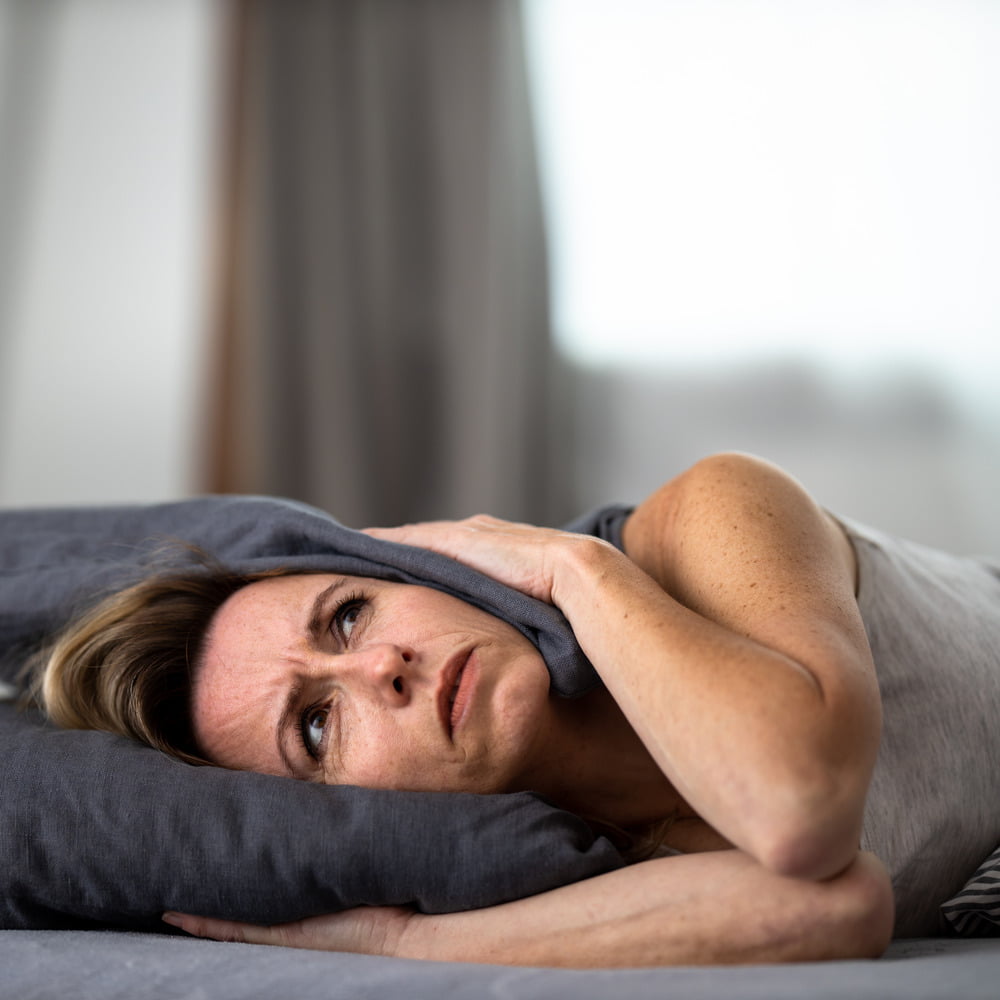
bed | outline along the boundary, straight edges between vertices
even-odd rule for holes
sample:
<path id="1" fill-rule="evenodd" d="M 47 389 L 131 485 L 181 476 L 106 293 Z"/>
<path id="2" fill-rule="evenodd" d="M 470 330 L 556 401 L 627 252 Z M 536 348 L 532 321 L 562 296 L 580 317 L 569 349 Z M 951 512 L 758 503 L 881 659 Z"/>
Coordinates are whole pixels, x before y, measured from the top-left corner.
<path id="1" fill-rule="evenodd" d="M 1000 995 L 1000 939 L 947 938 L 899 940 L 882 960 L 774 967 L 700 968 L 579 972 L 405 961 L 195 940 L 164 927 L 158 916 L 168 908 L 266 923 L 367 903 L 402 903 L 437 912 L 489 905 L 621 865 L 615 849 L 576 818 L 535 797 L 374 793 L 368 789 L 333 789 L 272 777 L 189 766 L 110 734 L 55 731 L 35 715 L 17 711 L 8 696 L 0 713 L 0 996 L 25 1000 L 48 997 L 477 997 L 665 997 L 995 997 Z M 20 663 L 32 641 L 101 592 L 145 571 L 168 537 L 182 537 L 249 569 L 285 564 L 427 581 L 522 623 L 546 655 L 556 688 L 568 696 L 594 682 L 593 672 L 554 609 L 510 604 L 522 600 L 447 560 L 400 551 L 339 526 L 324 514 L 295 504 L 257 498 L 214 498 L 153 507 L 0 513 L 0 680 L 12 694 Z M 312 835 L 285 818 L 308 813 Z M 439 864 L 444 844 L 450 864 Z"/>
<path id="2" fill-rule="evenodd" d="M 888 1000 L 995 999 L 1000 991 L 1000 941 L 919 939 L 895 942 L 882 960 L 771 966 L 604 971 L 575 971 L 407 961 L 204 941 L 141 933 L 86 931 L 0 931 L 0 996 L 5 1000 L 77 1000 L 133 1000 L 137 998 L 239 1000 L 254 998 L 404 998 L 411 999 L 516 997 L 520 1000 L 663 1000 L 708 1000 L 715 997 L 730 1000 Z"/>

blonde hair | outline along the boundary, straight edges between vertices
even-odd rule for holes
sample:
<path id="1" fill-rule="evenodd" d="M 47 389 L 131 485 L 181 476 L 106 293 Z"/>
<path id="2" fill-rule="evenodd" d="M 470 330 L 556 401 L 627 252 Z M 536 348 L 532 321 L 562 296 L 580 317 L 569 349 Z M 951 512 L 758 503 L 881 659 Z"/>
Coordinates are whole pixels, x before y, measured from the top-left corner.
<path id="1" fill-rule="evenodd" d="M 209 763 L 199 751 L 190 722 L 190 704 L 193 676 L 212 617 L 228 597 L 252 581 L 277 574 L 238 575 L 214 564 L 197 569 L 150 577 L 101 601 L 64 629 L 35 659 L 30 693 L 54 723 L 63 728 L 101 730 L 127 736 L 190 763 Z"/>

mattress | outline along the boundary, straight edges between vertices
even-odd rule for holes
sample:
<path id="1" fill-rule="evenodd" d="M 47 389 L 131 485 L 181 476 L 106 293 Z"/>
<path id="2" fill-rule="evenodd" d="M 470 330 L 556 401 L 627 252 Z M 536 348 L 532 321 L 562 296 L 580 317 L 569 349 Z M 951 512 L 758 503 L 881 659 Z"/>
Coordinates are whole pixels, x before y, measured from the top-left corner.
<path id="1" fill-rule="evenodd" d="M 831 1000 L 879 998 L 993 1000 L 1000 994 L 1000 939 L 914 939 L 893 942 L 883 959 L 772 966 L 579 971 L 411 961 L 227 943 L 156 934 L 107 931 L 0 931 L 0 997 L 4 1000 L 91 1000 L 135 1000 L 139 998 L 235 1000 L 249 998 L 403 998 L 407 1000 L 512 997 L 522 1000 L 706 1000 L 723 997 L 727 1000 Z"/>

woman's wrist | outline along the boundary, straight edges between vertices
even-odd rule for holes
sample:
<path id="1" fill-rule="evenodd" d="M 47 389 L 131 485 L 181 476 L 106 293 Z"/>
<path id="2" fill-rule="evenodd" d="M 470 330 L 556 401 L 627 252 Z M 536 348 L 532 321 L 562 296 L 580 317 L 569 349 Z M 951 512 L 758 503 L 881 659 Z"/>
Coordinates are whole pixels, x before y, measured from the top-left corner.
<path id="1" fill-rule="evenodd" d="M 619 620 L 623 614 L 628 617 L 628 608 L 652 602 L 662 609 L 664 603 L 673 604 L 672 600 L 654 580 L 622 552 L 607 542 L 587 536 L 565 536 L 559 558 L 555 563 L 551 577 L 552 601 L 564 614 L 583 643 L 587 642 L 591 630 L 587 625 L 609 613 Z"/>
<path id="2" fill-rule="evenodd" d="M 557 542 L 560 547 L 551 572 L 551 601 L 569 617 L 572 609 L 591 606 L 595 595 L 612 580 L 631 570 L 638 569 L 624 554 L 609 543 L 591 536 L 565 534 Z"/>

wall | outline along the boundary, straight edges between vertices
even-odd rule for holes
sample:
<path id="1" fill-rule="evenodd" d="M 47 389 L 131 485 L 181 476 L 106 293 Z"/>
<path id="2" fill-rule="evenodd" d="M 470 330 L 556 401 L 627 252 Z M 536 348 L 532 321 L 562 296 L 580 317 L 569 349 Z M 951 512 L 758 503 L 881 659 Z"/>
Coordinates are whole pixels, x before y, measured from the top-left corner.
<path id="1" fill-rule="evenodd" d="M 198 0 L 39 0 L 0 8 L 0 261 L 0 505 L 21 505 L 157 499 L 184 495 L 195 488 L 208 259 L 207 213 L 213 78 L 216 71 L 218 6 Z"/>

